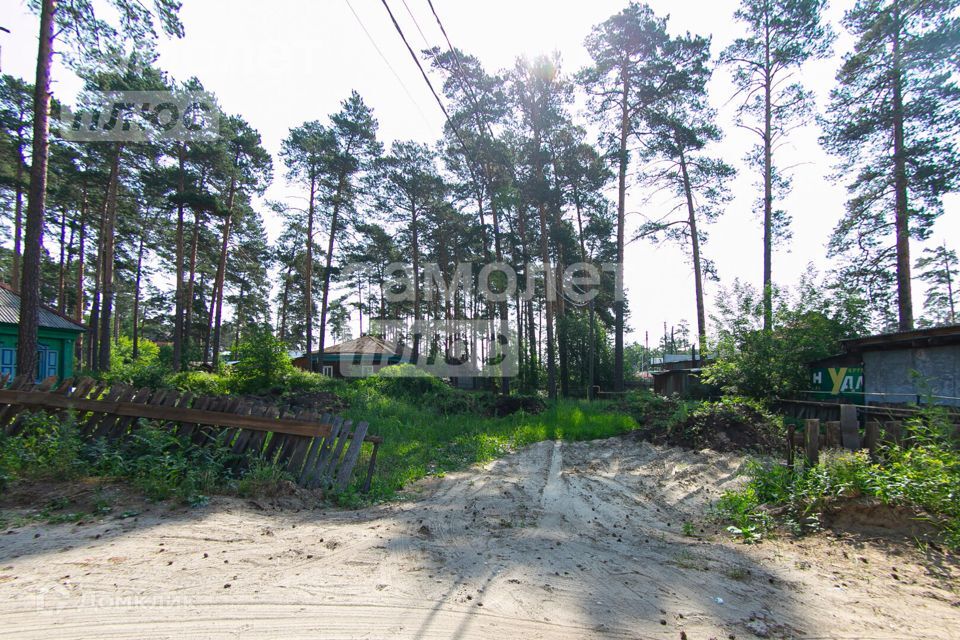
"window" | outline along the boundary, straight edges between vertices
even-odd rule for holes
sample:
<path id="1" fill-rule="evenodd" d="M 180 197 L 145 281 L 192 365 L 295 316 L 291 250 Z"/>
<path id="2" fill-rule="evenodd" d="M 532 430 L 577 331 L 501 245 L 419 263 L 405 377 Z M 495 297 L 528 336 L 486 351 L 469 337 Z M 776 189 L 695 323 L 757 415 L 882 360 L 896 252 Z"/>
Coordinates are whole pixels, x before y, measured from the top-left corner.
<path id="1" fill-rule="evenodd" d="M 365 377 L 372 376 L 374 373 L 374 366 L 365 365 L 361 367 L 361 375 Z"/>
<path id="2" fill-rule="evenodd" d="M 15 377 L 16 355 L 16 350 L 12 348 L 0 348 L 0 375 L 7 375 L 11 379 Z"/>
<path id="3" fill-rule="evenodd" d="M 322 375 L 330 377 L 333 377 L 333 367 L 329 365 L 324 365 L 322 368 Z"/>

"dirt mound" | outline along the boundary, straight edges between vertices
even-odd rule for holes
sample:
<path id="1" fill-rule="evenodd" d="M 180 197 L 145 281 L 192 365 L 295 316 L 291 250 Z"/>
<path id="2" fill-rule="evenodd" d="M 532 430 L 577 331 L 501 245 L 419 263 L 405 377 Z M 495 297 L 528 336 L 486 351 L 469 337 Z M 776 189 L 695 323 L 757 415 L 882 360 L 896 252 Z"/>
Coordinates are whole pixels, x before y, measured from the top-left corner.
<path id="1" fill-rule="evenodd" d="M 906 539 L 936 540 L 939 536 L 938 530 L 931 520 L 931 516 L 919 509 L 900 505 L 886 504 L 871 498 L 856 498 L 837 501 L 824 510 L 821 519 L 823 526 L 834 530 L 869 537 L 876 537 Z"/>
<path id="2" fill-rule="evenodd" d="M 685 420 L 668 428 L 665 433 L 654 434 L 652 439 L 656 442 L 695 449 L 707 448 L 722 452 L 744 451 L 767 454 L 773 453 L 783 448 L 785 440 L 779 420 L 751 403 L 737 400 L 724 400 L 714 403 L 705 403 L 696 408 Z"/>

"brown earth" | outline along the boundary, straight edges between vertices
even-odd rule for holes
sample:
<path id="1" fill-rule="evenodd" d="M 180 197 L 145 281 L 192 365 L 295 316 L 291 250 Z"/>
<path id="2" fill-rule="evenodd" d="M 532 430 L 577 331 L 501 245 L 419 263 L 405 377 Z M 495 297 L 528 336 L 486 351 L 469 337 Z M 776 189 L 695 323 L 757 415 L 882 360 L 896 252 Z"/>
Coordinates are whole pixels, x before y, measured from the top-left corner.
<path id="1" fill-rule="evenodd" d="M 77 525 L 28 524 L 0 534 L 0 635 L 21 638 L 363 638 L 754 638 L 960 638 L 960 599 L 957 561 L 928 547 L 925 552 L 872 531 L 787 538 L 750 546 L 736 542 L 702 516 L 712 500 L 739 482 L 740 455 L 684 450 L 619 439 L 588 443 L 539 443 L 489 465 L 415 484 L 407 501 L 350 512 L 312 508 L 294 495 L 277 502 L 216 499 L 204 509 L 172 510 L 162 505 L 147 506 L 137 517 L 107 517 Z"/>

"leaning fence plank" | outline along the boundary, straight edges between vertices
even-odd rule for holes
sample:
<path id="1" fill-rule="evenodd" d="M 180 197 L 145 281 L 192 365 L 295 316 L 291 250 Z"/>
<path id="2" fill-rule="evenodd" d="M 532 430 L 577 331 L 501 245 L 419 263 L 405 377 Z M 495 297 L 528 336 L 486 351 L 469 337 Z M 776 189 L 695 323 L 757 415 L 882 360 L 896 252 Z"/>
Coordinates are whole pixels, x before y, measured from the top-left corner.
<path id="1" fill-rule="evenodd" d="M 302 470 L 298 477 L 298 484 L 303 484 L 316 464 L 322 449 L 324 438 L 318 436 L 312 440 L 303 464 Z M 319 421 L 321 425 L 329 425 L 331 418 L 330 414 L 326 413 L 321 416 Z"/>
<path id="2" fill-rule="evenodd" d="M 178 435 L 190 437 L 202 445 L 215 441 L 229 446 L 238 459 L 252 452 L 278 462 L 304 486 L 330 485 L 347 486 L 362 455 L 364 440 L 374 444 L 364 489 L 368 490 L 381 438 L 367 435 L 368 425 L 364 422 L 351 432 L 351 421 L 326 414 L 319 416 L 310 408 L 282 418 L 277 407 L 248 401 L 237 397 L 195 398 L 190 394 L 168 389 L 136 389 L 120 384 L 110 386 L 98 385 L 90 378 L 69 379 L 56 386 L 52 377 L 35 388 L 31 379 L 19 378 L 13 381 L 10 389 L 0 389 L 0 412 L 11 416 L 22 410 L 76 411 L 85 437 L 123 438 L 137 418 L 156 421 L 164 428 L 178 429 Z M 247 462 L 244 457 L 236 463 L 241 466 Z"/>
<path id="3" fill-rule="evenodd" d="M 367 422 L 360 422 L 357 426 L 352 435 L 350 444 L 345 454 L 337 472 L 336 479 L 336 485 L 340 490 L 344 490 L 349 484 L 354 466 L 355 466 L 360 454 L 365 436 L 369 426 Z"/>
<path id="4" fill-rule="evenodd" d="M 10 403 L 3 407 L 0 411 L 0 426 L 3 426 L 4 433 L 8 435 L 13 435 L 13 422 L 16 415 L 22 411 L 24 407 Z M 25 375 L 17 375 L 11 382 L 9 391 L 22 389 L 32 384 L 30 377 Z"/>
<path id="5" fill-rule="evenodd" d="M 380 444 L 380 440 L 373 442 L 373 447 L 368 465 L 366 477 L 360 492 L 365 494 L 370 491 L 372 479 L 374 472 L 378 452 Z M 791 460 L 790 465 L 792 469 L 792 443 L 791 446 Z"/>
<path id="6" fill-rule="evenodd" d="M 350 437 L 352 426 L 352 420 L 344 420 L 338 437 L 326 465 L 318 471 L 319 473 L 312 486 L 329 485 L 333 480 L 335 471 L 343 453 L 347 441 Z"/>
<path id="7" fill-rule="evenodd" d="M 280 455 L 283 462 L 284 469 L 295 476 L 299 475 L 300 469 L 307 449 L 310 445 L 312 438 L 307 436 L 288 436 L 288 441 Z M 296 414 L 296 419 L 304 421 L 315 422 L 317 417 L 311 410 L 303 409 Z"/>
<path id="8" fill-rule="evenodd" d="M 108 407 L 121 398 L 126 398 L 131 389 L 125 385 L 117 384 L 108 388 L 100 387 L 101 393 L 106 392 L 102 399 L 87 401 L 91 403 L 89 409 L 91 413 L 83 427 L 83 433 L 93 438 L 97 437 L 101 424 L 108 419 Z"/>
<path id="9" fill-rule="evenodd" d="M 248 458 L 252 456 L 264 457 L 264 448 L 268 437 L 276 437 L 277 433 L 273 432 L 254 430 L 253 435 L 249 443 L 245 452 Z M 279 409 L 273 406 L 266 406 L 263 412 L 263 416 L 269 418 L 278 419 L 280 414 Z"/>
<path id="10" fill-rule="evenodd" d="M 330 433 L 325 437 L 317 463 L 306 480 L 304 486 L 311 487 L 316 486 L 320 483 L 328 468 L 334 452 L 337 439 L 343 431 L 344 419 L 338 416 L 332 421 Z"/>
<path id="11" fill-rule="evenodd" d="M 137 419 L 137 416 L 128 415 L 121 417 L 115 421 L 105 435 L 110 439 L 115 439 L 125 435 Z M 131 400 L 135 404 L 147 405 L 153 397 L 157 397 L 158 400 L 162 398 L 166 390 L 159 390 L 155 391 L 148 388 L 139 388 Z"/>

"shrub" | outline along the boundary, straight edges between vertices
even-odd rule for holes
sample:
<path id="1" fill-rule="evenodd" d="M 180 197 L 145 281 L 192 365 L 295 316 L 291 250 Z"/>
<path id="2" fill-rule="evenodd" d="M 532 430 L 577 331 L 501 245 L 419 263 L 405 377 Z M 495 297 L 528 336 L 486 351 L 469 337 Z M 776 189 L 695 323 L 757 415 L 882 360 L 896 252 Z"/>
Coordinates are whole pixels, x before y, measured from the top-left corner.
<path id="1" fill-rule="evenodd" d="M 291 362 L 285 343 L 280 340 L 268 329 L 258 329 L 251 333 L 239 346 L 236 353 L 237 361 L 233 367 L 229 377 L 230 388 L 239 393 L 261 393 L 281 390 L 294 368 Z"/>
<path id="2" fill-rule="evenodd" d="M 200 371 L 188 371 L 174 374 L 165 380 L 166 384 L 182 391 L 188 391 L 196 395 L 225 395 L 230 391 L 227 378 L 219 374 Z"/>
<path id="3" fill-rule="evenodd" d="M 286 484 L 292 480 L 292 476 L 276 464 L 259 457 L 253 460 L 248 470 L 240 480 L 237 489 L 238 494 L 243 497 L 272 497 L 281 494 Z"/>
<path id="4" fill-rule="evenodd" d="M 133 344 L 132 339 L 126 336 L 121 336 L 111 350 L 110 370 L 102 376 L 109 382 L 129 384 L 138 387 L 147 387 L 156 388 L 165 386 L 167 377 L 170 371 L 167 365 L 161 363 L 159 356 L 160 350 L 156 343 L 142 339 L 138 341 L 138 356 L 133 358 Z"/>
<path id="5" fill-rule="evenodd" d="M 824 510 L 841 499 L 862 496 L 872 497 L 886 504 L 920 507 L 933 515 L 948 544 L 960 549 L 960 456 L 949 435 L 952 428 L 946 416 L 936 409 L 931 409 L 906 423 L 912 446 L 906 448 L 894 445 L 886 446 L 877 462 L 871 461 L 866 451 L 852 452 L 826 452 L 814 467 L 799 466 L 792 471 L 779 464 L 751 462 L 746 469 L 748 484 L 742 489 L 726 493 L 717 504 L 718 512 L 733 523 L 731 531 L 753 540 L 774 526 L 774 520 L 764 515 L 769 506 L 782 507 L 786 515 L 785 523 L 800 531 L 817 525 Z"/>
<path id="6" fill-rule="evenodd" d="M 5 482 L 17 477 L 33 479 L 64 478 L 74 478 L 83 471 L 83 463 L 80 456 L 81 450 L 81 441 L 73 418 L 69 415 L 62 418 L 41 412 L 24 415 L 21 431 L 14 437 L 1 437 L 0 442 L 0 476 L 5 477 Z"/>

